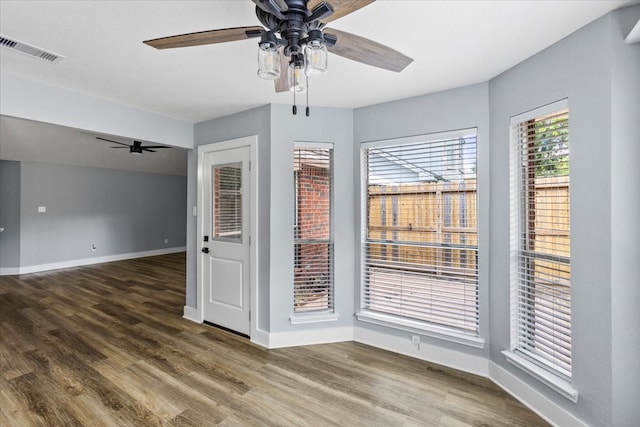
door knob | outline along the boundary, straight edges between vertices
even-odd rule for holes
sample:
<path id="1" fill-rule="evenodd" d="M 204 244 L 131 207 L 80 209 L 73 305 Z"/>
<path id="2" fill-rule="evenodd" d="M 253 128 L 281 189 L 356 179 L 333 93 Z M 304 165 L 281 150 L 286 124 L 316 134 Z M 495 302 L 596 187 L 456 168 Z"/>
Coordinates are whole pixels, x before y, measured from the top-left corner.
<path id="1" fill-rule="evenodd" d="M 209 248 L 205 247 L 204 247 L 200 250 L 204 253 L 209 253 Z"/>

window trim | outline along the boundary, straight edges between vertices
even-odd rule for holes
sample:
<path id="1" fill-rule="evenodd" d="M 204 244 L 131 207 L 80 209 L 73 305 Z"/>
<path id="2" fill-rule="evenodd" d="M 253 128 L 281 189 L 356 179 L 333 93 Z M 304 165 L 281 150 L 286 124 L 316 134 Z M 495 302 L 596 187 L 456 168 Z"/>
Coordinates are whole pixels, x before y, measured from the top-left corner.
<path id="1" fill-rule="evenodd" d="M 521 286 L 518 273 L 520 261 L 520 256 L 523 251 L 520 246 L 521 222 L 521 206 L 520 179 L 521 171 L 519 166 L 520 162 L 521 150 L 517 135 L 517 128 L 521 123 L 539 118 L 569 108 L 568 97 L 511 117 L 509 127 L 510 177 L 510 281 L 510 338 L 509 349 L 502 352 L 508 362 L 527 373 L 574 403 L 578 401 L 578 391 L 572 386 L 571 379 L 558 370 L 544 367 L 545 363 L 533 355 L 529 355 L 527 351 L 519 347 L 519 322 L 518 303 Z M 560 261 L 570 263 L 570 258 L 550 255 Z"/>
<path id="2" fill-rule="evenodd" d="M 476 348 L 484 348 L 486 340 L 481 336 L 480 313 L 481 304 L 478 300 L 477 308 L 478 312 L 478 329 L 477 334 L 421 321 L 369 310 L 363 307 L 365 287 L 362 280 L 365 275 L 364 247 L 367 240 L 367 190 L 368 174 L 365 165 L 363 150 L 393 145 L 412 144 L 427 141 L 433 141 L 460 138 L 472 134 L 476 136 L 476 145 L 478 136 L 478 127 L 473 127 L 455 130 L 364 142 L 360 144 L 360 243 L 360 249 L 359 260 L 360 274 L 358 306 L 355 315 L 358 321 L 374 324 L 412 333 L 417 333 L 426 336 Z M 480 229 L 478 220 L 477 227 L 478 241 L 477 248 L 478 254 L 480 246 Z M 477 285 L 479 293 L 480 265 L 478 262 L 477 267 Z M 479 216 L 479 199 L 477 199 L 476 211 Z M 476 150 L 476 169 L 478 156 Z M 480 194 L 477 188 L 475 194 Z"/>

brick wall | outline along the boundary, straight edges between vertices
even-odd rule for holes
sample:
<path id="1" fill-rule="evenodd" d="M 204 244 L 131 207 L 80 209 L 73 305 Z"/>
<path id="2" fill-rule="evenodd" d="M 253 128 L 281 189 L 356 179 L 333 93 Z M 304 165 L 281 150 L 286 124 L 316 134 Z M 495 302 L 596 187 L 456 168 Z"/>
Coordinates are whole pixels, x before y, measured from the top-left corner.
<path id="1" fill-rule="evenodd" d="M 295 232 L 296 239 L 303 240 L 327 240 L 327 242 L 297 242 L 295 249 L 294 284 L 295 303 L 296 311 L 327 309 L 330 303 L 326 296 L 331 284 L 331 261 L 332 243 L 328 242 L 331 238 L 331 208 L 330 204 L 331 178 L 329 169 L 303 164 L 297 172 L 297 226 Z"/>

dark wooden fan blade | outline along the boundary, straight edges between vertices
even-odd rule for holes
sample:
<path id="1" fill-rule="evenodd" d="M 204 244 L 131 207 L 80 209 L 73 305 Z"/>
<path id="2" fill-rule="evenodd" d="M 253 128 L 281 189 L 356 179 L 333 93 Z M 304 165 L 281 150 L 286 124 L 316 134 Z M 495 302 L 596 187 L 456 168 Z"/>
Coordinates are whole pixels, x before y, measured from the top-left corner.
<path id="1" fill-rule="evenodd" d="M 129 147 L 129 144 L 124 143 L 116 141 L 101 137 L 96 136 L 96 139 L 109 142 L 118 144 L 123 145 Z M 112 147 L 115 148 L 121 148 L 119 147 Z"/>
<path id="2" fill-rule="evenodd" d="M 117 146 L 115 147 L 109 147 L 112 148 L 117 148 L 121 149 L 126 148 L 130 148 L 127 146 L 128 147 Z"/>
<path id="3" fill-rule="evenodd" d="M 288 91 L 288 76 L 289 58 L 283 54 L 283 49 L 280 49 L 281 73 L 280 77 L 278 79 L 274 80 L 274 84 L 276 93 L 279 93 Z"/>
<path id="4" fill-rule="evenodd" d="M 222 43 L 232 41 L 242 40 L 258 36 L 264 31 L 263 27 L 257 26 L 249 26 L 247 27 L 242 27 L 212 30 L 171 36 L 144 41 L 144 43 L 157 49 L 163 49 L 185 47 L 211 44 Z"/>
<path id="5" fill-rule="evenodd" d="M 337 43 L 333 46 L 327 46 L 328 51 L 343 57 L 362 63 L 391 71 L 400 72 L 414 60 L 393 49 L 368 39 L 353 34 L 338 30 L 332 29 L 326 29 L 325 33 L 337 36 Z"/>
<path id="6" fill-rule="evenodd" d="M 141 146 L 141 148 L 145 148 L 160 149 L 169 148 L 171 147 L 163 146 Z"/>
<path id="7" fill-rule="evenodd" d="M 376 0 L 324 0 L 331 5 L 334 10 L 333 14 L 322 20 L 325 24 L 340 18 L 360 9 L 374 2 Z M 307 9 L 312 10 L 323 1 L 323 0 L 309 0 Z"/>
<path id="8" fill-rule="evenodd" d="M 141 149 L 142 151 L 153 152 L 157 152 L 154 150 L 148 148 L 150 147 L 142 147 Z M 164 146 L 163 148 L 165 148 Z"/>

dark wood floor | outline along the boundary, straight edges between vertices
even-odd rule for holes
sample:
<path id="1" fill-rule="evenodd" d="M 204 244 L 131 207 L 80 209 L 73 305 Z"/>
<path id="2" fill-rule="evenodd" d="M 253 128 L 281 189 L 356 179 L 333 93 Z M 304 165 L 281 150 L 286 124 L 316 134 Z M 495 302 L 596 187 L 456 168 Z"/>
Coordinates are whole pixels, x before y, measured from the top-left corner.
<path id="1" fill-rule="evenodd" d="M 548 424 L 485 379 L 446 370 L 432 364 L 355 343 L 344 343 L 266 350 L 232 334 L 183 319 L 185 265 L 184 253 L 27 275 L 0 277 L 0 426 L 147 426 L 170 425 L 191 426 L 302 425 L 387 426 L 405 425 L 436 426 L 535 426 Z"/>

